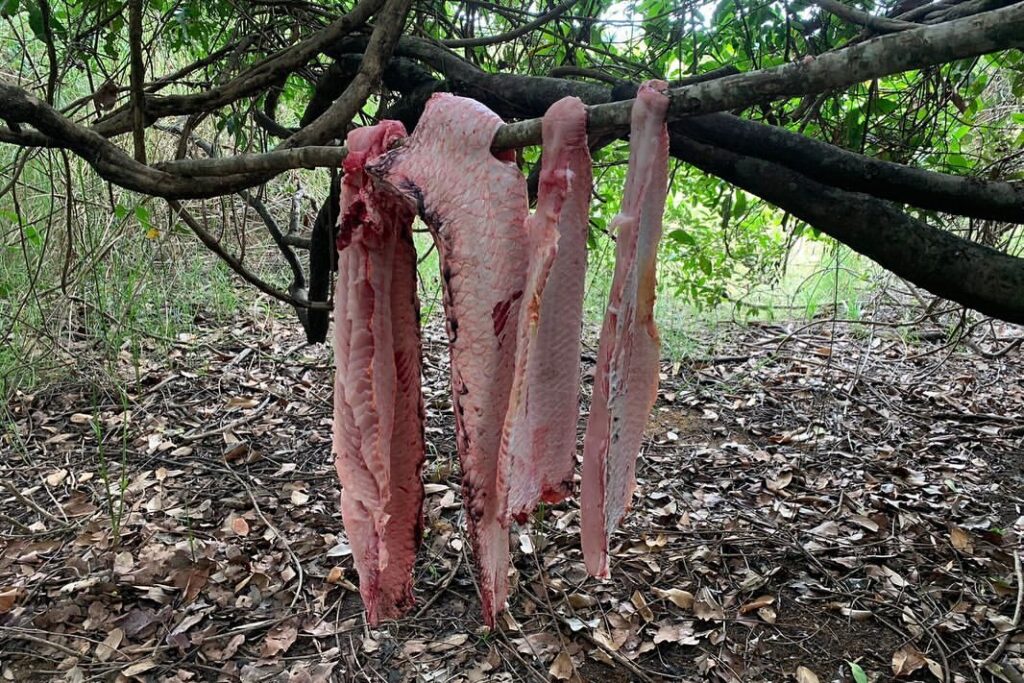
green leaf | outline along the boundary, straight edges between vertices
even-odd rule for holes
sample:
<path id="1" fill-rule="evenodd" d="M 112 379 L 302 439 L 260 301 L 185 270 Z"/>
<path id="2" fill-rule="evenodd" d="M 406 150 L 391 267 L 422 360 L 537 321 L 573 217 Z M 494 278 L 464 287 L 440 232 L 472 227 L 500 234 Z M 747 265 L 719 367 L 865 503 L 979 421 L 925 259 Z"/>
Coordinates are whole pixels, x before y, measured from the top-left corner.
<path id="1" fill-rule="evenodd" d="M 24 233 L 27 240 L 32 246 L 38 248 L 42 242 L 42 234 L 33 226 L 29 225 L 24 227 Z"/>
<path id="2" fill-rule="evenodd" d="M 732 216 L 737 217 L 741 216 L 747 211 L 748 201 L 745 192 L 740 191 L 736 193 L 735 200 L 732 211 Z"/>
<path id="3" fill-rule="evenodd" d="M 674 241 L 685 245 L 692 246 L 696 244 L 695 238 L 687 232 L 681 229 L 672 230 L 667 236 Z"/>
<path id="4" fill-rule="evenodd" d="M 888 114 L 898 109 L 898 102 L 884 98 L 879 98 L 874 104 L 876 110 L 883 114 Z"/>
<path id="5" fill-rule="evenodd" d="M 19 0 L 0 0 L 0 17 L 9 18 L 15 15 L 18 11 Z"/>
<path id="6" fill-rule="evenodd" d="M 29 16 L 29 26 L 36 38 L 45 42 L 46 38 L 45 28 L 41 9 L 37 2 L 29 2 L 27 5 Z"/>
<path id="7" fill-rule="evenodd" d="M 852 675 L 856 683 L 868 683 L 869 679 L 866 673 L 861 666 L 854 662 L 848 662 Z"/>
<path id="8" fill-rule="evenodd" d="M 147 207 L 140 205 L 135 208 L 134 212 L 137 219 L 142 226 L 147 229 L 151 227 L 150 213 Z"/>

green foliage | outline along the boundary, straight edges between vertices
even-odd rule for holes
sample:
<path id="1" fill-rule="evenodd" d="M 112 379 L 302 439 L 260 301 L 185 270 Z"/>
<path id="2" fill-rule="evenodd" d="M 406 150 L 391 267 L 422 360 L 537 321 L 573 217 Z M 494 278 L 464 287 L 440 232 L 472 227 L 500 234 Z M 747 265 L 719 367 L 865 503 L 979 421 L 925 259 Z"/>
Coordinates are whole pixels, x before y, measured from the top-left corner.
<path id="1" fill-rule="evenodd" d="M 190 329 L 198 315 L 229 315 L 240 307 L 238 279 L 168 215 L 165 205 L 109 189 L 73 159 L 69 178 L 55 152 L 44 152 L 25 164 L 14 196 L 0 196 L 0 337 L 0 388 L 1 394 L 78 362 L 61 340 L 82 342 L 112 370 L 121 354 L 138 359 L 145 344 L 161 344 Z M 720 180 L 679 164 L 673 168 L 659 263 L 658 315 L 667 347 L 679 355 L 691 351 L 695 320 L 830 314 L 856 319 L 863 315 L 864 293 L 873 286 L 873 267 L 792 218 Z M 456 51 L 485 71 L 545 75 L 558 67 L 580 67 L 634 82 L 649 78 L 682 79 L 726 66 L 746 71 L 795 62 L 838 48 L 859 35 L 861 28 L 827 15 L 809 0 L 785 4 L 727 0 L 706 4 L 651 0 L 592 0 L 512 41 Z M 1014 50 L 891 76 L 823 95 L 764 104 L 736 113 L 875 157 L 951 173 L 1013 179 L 1024 179 L 1017 156 L 1024 143 L 1024 54 Z M 154 89 L 161 95 L 194 93 L 213 88 L 313 34 L 355 4 L 351 1 L 239 4 L 232 0 L 148 0 L 144 5 L 147 77 L 151 82 L 228 47 L 221 58 L 190 71 L 175 83 Z M 125 104 L 127 32 L 124 0 L 87 0 L 50 4 L 48 27 L 39 0 L 0 0 L 0 58 L 23 84 L 45 84 L 50 57 L 44 43 L 51 32 L 60 67 L 55 105 L 78 123 L 92 123 L 89 96 L 108 79 L 121 88 L 117 106 Z M 595 153 L 596 200 L 592 209 L 587 307 L 590 324 L 601 320 L 614 257 L 613 221 L 624 186 L 628 145 L 614 144 Z M 501 34 L 552 8 L 546 3 L 497 0 L 483 5 L 458 2 L 417 3 L 411 22 L 418 34 L 440 40 Z M 290 276 L 264 232 L 249 230 L 250 212 L 235 199 L 202 205 L 208 228 L 276 285 L 285 286 Z M 267 90 L 199 117 L 196 133 L 217 146 L 220 154 L 267 150 L 278 142 L 254 121 L 253 112 L 270 98 Z M 320 56 L 281 80 L 276 117 L 283 126 L 297 125 L 330 58 Z M 428 253 L 430 238 L 418 233 L 423 316 L 433 315 L 440 307 L 436 252 Z M 268 185 L 260 194 L 282 220 L 296 181 L 294 173 Z M 158 160 L 175 154 L 177 138 L 151 128 L 146 135 Z M 369 122 L 394 96 L 384 88 L 370 99 L 356 123 Z M 323 198 L 326 173 L 301 175 L 311 197 Z M 894 3 L 854 1 L 852 7 L 881 14 Z M 0 168 L 15 169 L 14 152 L 0 147 Z M 1014 234 L 996 233 L 990 241 L 1020 247 Z M 539 149 L 523 150 L 525 172 L 538 160 Z"/>

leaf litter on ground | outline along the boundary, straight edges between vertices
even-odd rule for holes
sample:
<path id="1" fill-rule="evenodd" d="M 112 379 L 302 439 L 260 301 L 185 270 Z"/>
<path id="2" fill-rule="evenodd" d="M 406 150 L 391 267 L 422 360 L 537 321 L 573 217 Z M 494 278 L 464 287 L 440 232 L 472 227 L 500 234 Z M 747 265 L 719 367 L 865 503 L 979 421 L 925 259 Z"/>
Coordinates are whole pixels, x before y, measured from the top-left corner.
<path id="1" fill-rule="evenodd" d="M 997 665 L 1024 671 L 1024 641 L 1014 609 L 1023 589 L 1013 566 L 1022 530 L 1024 362 L 1016 353 L 995 359 L 959 349 L 937 363 L 939 346 L 876 335 L 870 343 L 851 325 L 805 329 L 796 324 L 749 325 L 730 334 L 720 361 L 667 363 L 638 467 L 635 505 L 612 540 L 612 580 L 587 579 L 579 549 L 579 513 L 576 501 L 546 507 L 512 532 L 513 568 L 510 612 L 497 634 L 483 629 L 464 539 L 443 330 L 434 320 L 425 330 L 424 390 L 427 408 L 426 529 L 416 573 L 417 606 L 407 619 L 371 631 L 364 623 L 348 544 L 337 511 L 339 490 L 330 458 L 330 353 L 304 345 L 291 320 L 271 318 L 228 330 L 207 328 L 171 352 L 144 357 L 141 375 L 127 384 L 127 406 L 110 390 L 64 384 L 16 396 L 7 408 L 24 451 L 0 461 L 0 531 L 0 674 L 6 680 L 258 680 L 671 681 L 974 680 L 999 645 Z"/>

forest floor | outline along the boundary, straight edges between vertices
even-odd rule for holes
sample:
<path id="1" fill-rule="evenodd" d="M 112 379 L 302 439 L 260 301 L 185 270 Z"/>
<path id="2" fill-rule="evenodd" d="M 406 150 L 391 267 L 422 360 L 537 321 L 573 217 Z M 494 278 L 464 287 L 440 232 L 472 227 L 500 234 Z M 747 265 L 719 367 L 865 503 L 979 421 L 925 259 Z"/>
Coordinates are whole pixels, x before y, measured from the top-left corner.
<path id="1" fill-rule="evenodd" d="M 578 504 L 572 500 L 540 511 L 532 523 L 512 529 L 514 570 L 509 611 L 495 632 L 483 629 L 464 530 L 443 337 L 437 326 L 427 329 L 425 372 L 428 425 L 426 532 L 416 572 L 417 609 L 407 618 L 372 630 L 366 626 L 338 510 L 338 487 L 330 457 L 330 352 L 305 345 L 293 321 L 269 318 L 231 328 L 209 326 L 164 352 L 124 358 L 125 392 L 91 384 L 51 386 L 13 401 L 6 435 L 0 433 L 0 675 L 4 680 L 305 681 L 877 681 L 1020 681 L 1024 669 L 1023 578 L 1017 556 L 1024 527 L 1024 357 L 1018 348 L 1000 358 L 934 341 L 909 341 L 890 327 L 825 323 L 735 326 L 712 358 L 666 365 L 640 462 L 634 508 L 614 537 L 611 580 L 589 579 L 580 560 Z M 587 348 L 586 371 L 592 371 L 594 350 Z"/>

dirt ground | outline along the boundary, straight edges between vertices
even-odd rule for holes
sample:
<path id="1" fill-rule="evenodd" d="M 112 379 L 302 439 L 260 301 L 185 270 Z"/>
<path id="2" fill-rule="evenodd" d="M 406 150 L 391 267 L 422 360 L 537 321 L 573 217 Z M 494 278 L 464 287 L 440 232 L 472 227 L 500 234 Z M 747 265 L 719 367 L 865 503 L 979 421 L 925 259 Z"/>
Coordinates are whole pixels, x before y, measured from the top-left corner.
<path id="1" fill-rule="evenodd" d="M 337 503 L 339 491 L 330 456 L 330 354 L 305 345 L 293 322 L 271 318 L 233 328 L 210 327 L 162 353 L 124 359 L 124 393 L 95 381 L 53 386 L 13 400 L 0 439 L 0 676 L 11 681 L 611 681 L 1020 681 L 1024 667 L 1019 552 L 1024 523 L 1024 358 L 1018 349 L 996 358 L 989 349 L 948 348 L 943 341 L 910 341 L 892 327 L 801 323 L 736 327 L 714 357 L 666 365 L 640 462 L 634 507 L 614 538 L 611 580 L 588 579 L 580 556 L 578 505 L 574 500 L 539 510 L 530 524 L 512 529 L 514 573 L 508 614 L 493 633 L 483 629 L 464 531 L 443 338 L 435 325 L 429 328 L 424 372 L 428 425 L 426 532 L 416 574 L 417 609 L 407 618 L 374 630 L 366 627 Z"/>

